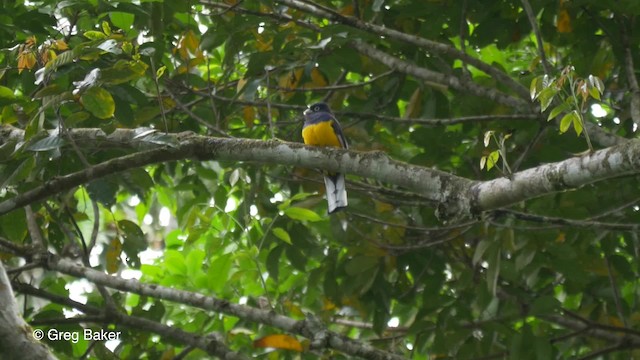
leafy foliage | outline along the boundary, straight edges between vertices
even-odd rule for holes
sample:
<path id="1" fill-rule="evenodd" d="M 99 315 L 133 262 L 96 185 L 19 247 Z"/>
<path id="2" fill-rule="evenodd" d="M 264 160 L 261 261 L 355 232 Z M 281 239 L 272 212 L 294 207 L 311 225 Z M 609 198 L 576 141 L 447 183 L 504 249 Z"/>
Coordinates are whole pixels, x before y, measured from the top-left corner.
<path id="1" fill-rule="evenodd" d="M 538 44 L 521 2 L 425 1 L 61 1 L 7 2 L 0 17 L 0 124 L 0 201 L 4 202 L 52 180 L 154 145 L 175 147 L 174 139 L 164 132 L 300 142 L 301 114 L 308 103 L 326 100 L 339 118 L 352 149 L 385 151 L 391 158 L 480 181 L 502 177 L 579 153 L 598 144 L 599 135 L 610 133 L 618 140 L 635 137 L 634 100 L 639 91 L 632 63 L 638 63 L 637 1 L 532 1 L 535 24 L 545 42 Z M 34 216 L 20 208 L 0 216 L 0 240 L 21 245 L 35 242 L 28 221 L 35 221 L 51 252 L 78 259 L 87 251 L 92 269 L 174 289 L 188 290 L 236 304 L 266 309 L 299 321 L 313 314 L 334 332 L 406 358 L 483 358 L 538 359 L 587 357 L 605 348 L 613 360 L 640 356 L 619 334 L 638 337 L 640 326 L 637 224 L 640 220 L 637 175 L 599 182 L 577 191 L 555 193 L 491 212 L 464 224 L 443 224 L 425 197 L 372 180 L 349 176 L 349 209 L 327 217 L 320 172 L 308 169 L 240 162 L 184 160 L 156 164 L 102 177 L 67 191 L 53 190 L 47 199 L 31 204 Z M 218 333 L 233 352 L 273 358 L 317 358 L 308 340 L 274 326 L 122 290 L 113 290 L 107 300 L 96 285 L 81 286 L 76 278 L 55 272 L 24 272 L 15 277 L 14 287 L 27 282 L 46 292 L 44 303 L 25 291 L 25 318 L 35 327 L 45 329 L 107 328 L 101 323 L 64 321 L 73 305 L 59 301 L 78 289 L 86 305 L 143 318 L 197 335 Z M 46 342 L 60 358 L 76 358 L 87 352 L 97 358 L 170 358 L 179 354 L 191 359 L 203 358 L 205 351 L 174 340 L 165 342 L 148 329 L 115 323 L 108 317 L 104 322 L 124 333 L 117 343 Z M 100 134 L 83 140 L 70 135 L 73 129 L 100 129 L 105 136 L 133 128 L 136 135 L 113 147 Z M 14 269 L 26 263 L 3 246 L 2 260 Z M 387 56 L 377 58 L 360 51 L 353 41 L 359 40 Z M 323 348 L 323 357 L 349 358 L 345 353 Z M 596 103 L 606 113 L 598 118 L 590 109 Z M 409 63 L 389 67 L 387 57 Z M 22 130 L 20 140 L 4 134 Z M 415 38 L 431 41 L 418 47 Z M 578 136 L 565 134 L 572 126 Z M 141 140 L 140 149 L 128 145 Z"/>

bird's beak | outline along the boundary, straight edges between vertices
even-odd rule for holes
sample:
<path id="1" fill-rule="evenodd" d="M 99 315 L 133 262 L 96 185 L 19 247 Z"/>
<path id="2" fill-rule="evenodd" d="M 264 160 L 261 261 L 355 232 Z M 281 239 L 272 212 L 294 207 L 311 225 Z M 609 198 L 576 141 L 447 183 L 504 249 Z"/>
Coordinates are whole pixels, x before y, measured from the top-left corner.
<path id="1" fill-rule="evenodd" d="M 313 111 L 310 109 L 306 109 L 303 113 L 303 115 L 308 115 Z"/>

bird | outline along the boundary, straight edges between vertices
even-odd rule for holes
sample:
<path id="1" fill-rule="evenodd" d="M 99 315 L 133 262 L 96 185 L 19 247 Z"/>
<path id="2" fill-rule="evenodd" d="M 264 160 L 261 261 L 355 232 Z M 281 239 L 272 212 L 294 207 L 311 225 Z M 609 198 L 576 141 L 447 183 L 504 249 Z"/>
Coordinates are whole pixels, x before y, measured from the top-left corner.
<path id="1" fill-rule="evenodd" d="M 303 113 L 305 121 L 303 126 L 302 133 L 303 140 L 306 145 L 316 146 L 333 147 L 348 149 L 348 145 L 338 121 L 327 104 L 322 102 L 311 104 Z M 340 173 L 325 173 L 324 178 L 328 208 L 328 213 L 331 214 L 344 208 L 348 205 L 344 174 Z"/>

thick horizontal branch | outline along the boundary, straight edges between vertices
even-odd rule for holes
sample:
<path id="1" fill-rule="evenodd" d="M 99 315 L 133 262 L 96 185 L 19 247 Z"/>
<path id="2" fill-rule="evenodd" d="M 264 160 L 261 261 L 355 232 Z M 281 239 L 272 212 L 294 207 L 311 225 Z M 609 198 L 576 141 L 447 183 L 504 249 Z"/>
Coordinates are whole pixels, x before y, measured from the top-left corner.
<path id="1" fill-rule="evenodd" d="M 73 276 L 87 279 L 96 284 L 119 290 L 157 298 L 241 318 L 253 322 L 264 324 L 311 339 L 316 338 L 317 326 L 306 320 L 295 320 L 285 316 L 279 315 L 274 312 L 231 303 L 227 301 L 197 293 L 164 287 L 153 284 L 145 284 L 133 279 L 124 279 L 106 274 L 80 265 L 70 260 L 61 258 L 51 255 L 47 264 L 49 269 Z M 377 349 L 368 344 L 358 342 L 330 331 L 326 331 L 326 345 L 347 354 L 364 358 L 386 360 L 402 359 L 402 357 Z"/>
<path id="2" fill-rule="evenodd" d="M 164 147 L 155 134 L 140 135 L 138 130 L 119 130 L 120 137 L 132 139 L 141 147 L 146 146 L 155 148 L 113 159 L 80 171 L 49 180 L 42 185 L 0 202 L 0 215 L 107 175 L 152 164 L 186 159 L 240 161 L 296 166 L 342 172 L 375 179 L 418 193 L 427 200 L 439 204 L 438 212 L 442 219 L 462 219 L 476 216 L 484 211 L 497 209 L 525 200 L 557 192 L 579 188 L 590 183 L 640 172 L 640 140 L 634 140 L 580 157 L 571 158 L 560 162 L 543 165 L 513 174 L 511 178 L 503 178 L 482 182 L 470 180 L 437 170 L 413 165 L 393 160 L 381 152 L 361 152 L 342 149 L 310 147 L 297 143 L 209 137 L 190 134 L 163 134 Z M 92 133 L 96 129 L 79 129 L 75 131 Z"/>
<path id="3" fill-rule="evenodd" d="M 496 209 L 508 205 L 539 196 L 572 189 L 576 189 L 588 184 L 611 178 L 640 173 L 640 141 L 633 140 L 583 156 L 571 158 L 560 162 L 547 164 L 515 173 L 511 178 L 501 178 L 476 184 L 473 191 L 474 195 L 473 205 L 480 210 Z"/>

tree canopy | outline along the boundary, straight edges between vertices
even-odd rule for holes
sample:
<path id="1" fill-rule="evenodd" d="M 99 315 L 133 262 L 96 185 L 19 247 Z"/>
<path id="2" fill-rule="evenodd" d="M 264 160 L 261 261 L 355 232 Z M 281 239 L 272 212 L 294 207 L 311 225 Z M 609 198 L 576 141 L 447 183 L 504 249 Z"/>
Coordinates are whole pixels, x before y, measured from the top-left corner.
<path id="1" fill-rule="evenodd" d="M 272 359 L 356 358 L 375 359 L 626 359 L 640 357 L 639 189 L 640 157 L 640 93 L 635 66 L 640 60 L 640 3 L 634 0 L 444 1 L 372 0 L 28 1 L 7 1 L 0 16 L 0 264 L 0 354 L 7 358 L 189 359 L 262 357 Z M 349 142 L 349 150 L 301 145 L 302 113 L 310 103 L 329 103 Z M 322 171 L 347 173 L 348 208 L 327 216 Z"/>

